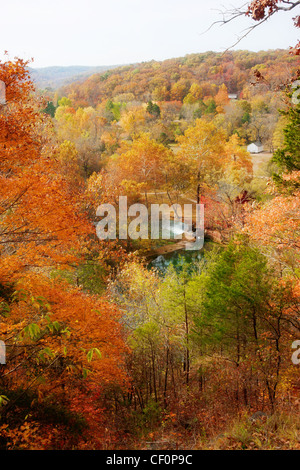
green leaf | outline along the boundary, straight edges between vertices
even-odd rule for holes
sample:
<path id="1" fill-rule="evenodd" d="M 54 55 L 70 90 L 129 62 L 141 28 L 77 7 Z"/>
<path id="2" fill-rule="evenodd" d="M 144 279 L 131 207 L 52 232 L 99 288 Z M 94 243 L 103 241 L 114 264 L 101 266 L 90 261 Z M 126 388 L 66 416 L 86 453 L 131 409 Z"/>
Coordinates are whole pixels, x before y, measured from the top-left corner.
<path id="1" fill-rule="evenodd" d="M 29 337 L 30 339 L 35 340 L 40 334 L 40 328 L 36 323 L 32 323 L 24 328 L 24 335 Z"/>
<path id="2" fill-rule="evenodd" d="M 87 378 L 88 374 L 92 372 L 88 369 L 84 368 L 83 369 L 83 377 L 86 378 Z"/>
<path id="3" fill-rule="evenodd" d="M 3 406 L 4 406 L 8 403 L 9 399 L 8 397 L 4 395 L 0 395 L 0 407 Z"/>
<path id="4" fill-rule="evenodd" d="M 51 357 L 51 358 L 55 356 L 55 353 L 48 347 L 47 347 L 42 350 L 41 350 L 39 354 L 42 359 L 44 359 L 46 355 L 47 356 Z"/>
<path id="5" fill-rule="evenodd" d="M 0 315 L 6 318 L 7 318 L 10 312 L 10 308 L 8 304 L 9 303 L 4 302 L 0 302 Z"/>
<path id="6" fill-rule="evenodd" d="M 102 357 L 101 351 L 97 348 L 92 348 L 87 354 L 88 363 L 89 361 L 90 363 L 93 357 L 94 353 L 100 358 Z"/>

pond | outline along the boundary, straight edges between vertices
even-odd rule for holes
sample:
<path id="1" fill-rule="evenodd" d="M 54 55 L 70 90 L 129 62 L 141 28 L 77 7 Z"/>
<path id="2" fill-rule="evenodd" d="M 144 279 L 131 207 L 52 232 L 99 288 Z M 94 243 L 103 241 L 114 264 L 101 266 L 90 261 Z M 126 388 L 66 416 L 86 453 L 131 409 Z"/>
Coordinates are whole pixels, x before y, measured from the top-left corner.
<path id="1" fill-rule="evenodd" d="M 181 270 L 183 265 L 187 263 L 192 267 L 196 263 L 202 259 L 204 255 L 204 249 L 194 251 L 190 251 L 183 249 L 180 250 L 176 251 L 162 255 L 160 255 L 151 260 L 149 264 L 149 268 L 156 268 L 160 274 L 164 274 L 169 266 L 172 264 L 177 271 Z"/>
<path id="2" fill-rule="evenodd" d="M 168 248 L 162 252 L 158 246 L 157 253 L 153 252 L 153 256 L 152 256 L 148 266 L 149 268 L 155 268 L 163 275 L 169 266 L 172 264 L 178 272 L 181 270 L 183 265 L 189 264 L 191 267 L 201 260 L 204 256 L 205 251 L 211 248 L 212 242 L 206 239 L 204 247 L 200 250 L 189 250 L 184 248 L 185 244 L 184 239 L 189 240 L 195 240 L 194 226 L 180 220 L 172 220 L 162 219 L 160 222 L 160 239 L 174 240 L 174 244 L 169 245 L 170 250 L 168 253 Z M 178 249 L 176 249 L 176 244 L 178 244 Z"/>

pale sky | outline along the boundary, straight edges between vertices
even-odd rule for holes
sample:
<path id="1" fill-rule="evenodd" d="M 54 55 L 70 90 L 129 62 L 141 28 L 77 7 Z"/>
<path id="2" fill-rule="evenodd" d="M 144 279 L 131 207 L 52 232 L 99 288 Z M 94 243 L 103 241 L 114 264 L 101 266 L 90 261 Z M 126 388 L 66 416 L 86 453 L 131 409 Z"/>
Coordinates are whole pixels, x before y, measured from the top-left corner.
<path id="1" fill-rule="evenodd" d="M 221 52 L 231 47 L 245 28 L 252 24 L 251 20 L 242 18 L 223 26 L 216 25 L 207 34 L 202 34 L 214 21 L 222 19 L 217 10 L 242 5 L 244 0 L 74 0 L 0 0 L 0 57 L 3 58 L 3 52 L 7 49 L 11 58 L 17 56 L 26 59 L 34 58 L 33 67 L 42 67 L 54 65 L 106 65 L 127 64 L 152 60 L 162 60 L 210 50 Z M 266 23 L 258 28 L 234 48 L 256 51 L 280 48 L 287 48 L 296 44 L 299 32 L 293 25 L 292 18 L 298 13 L 294 11 L 289 13 L 282 12 L 277 14 Z"/>

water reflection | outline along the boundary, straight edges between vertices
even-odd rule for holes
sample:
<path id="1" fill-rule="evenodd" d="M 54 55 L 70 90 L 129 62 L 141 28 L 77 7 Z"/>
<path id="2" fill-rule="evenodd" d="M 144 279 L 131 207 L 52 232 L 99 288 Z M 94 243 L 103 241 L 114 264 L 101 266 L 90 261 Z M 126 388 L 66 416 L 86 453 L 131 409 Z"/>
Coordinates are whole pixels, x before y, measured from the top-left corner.
<path id="1" fill-rule="evenodd" d="M 203 255 L 203 250 L 199 251 L 200 250 L 194 251 L 178 250 L 178 251 L 163 255 L 160 255 L 151 261 L 148 268 L 153 268 L 157 269 L 159 273 L 163 275 L 166 271 L 168 267 L 172 264 L 176 270 L 176 271 L 180 271 L 185 264 L 189 264 L 192 270 L 194 265 L 202 259 Z"/>

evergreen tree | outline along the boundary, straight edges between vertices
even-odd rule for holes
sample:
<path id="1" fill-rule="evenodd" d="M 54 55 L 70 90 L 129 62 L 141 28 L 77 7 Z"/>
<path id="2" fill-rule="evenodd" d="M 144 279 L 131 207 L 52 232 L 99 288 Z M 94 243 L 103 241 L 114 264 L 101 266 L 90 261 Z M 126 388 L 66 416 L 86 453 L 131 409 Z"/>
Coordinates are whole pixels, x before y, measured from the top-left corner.
<path id="1" fill-rule="evenodd" d="M 291 182 L 284 181 L 282 175 L 284 173 L 290 173 L 296 171 L 300 171 L 300 103 L 295 106 L 291 106 L 288 111 L 282 112 L 282 114 L 288 117 L 288 123 L 284 130 L 284 144 L 283 148 L 279 149 L 274 153 L 273 160 L 279 167 L 280 172 L 273 175 L 274 181 L 279 185 L 290 186 L 292 183 L 293 187 L 300 187 L 300 181 L 298 180 Z"/>
<path id="2" fill-rule="evenodd" d="M 148 104 L 146 111 L 153 116 L 159 118 L 161 113 L 160 107 L 156 104 L 151 101 L 149 101 Z"/>
<path id="3" fill-rule="evenodd" d="M 56 109 L 57 109 L 54 105 L 52 101 L 48 101 L 47 105 L 43 111 L 44 113 L 48 114 L 53 118 L 54 118 Z"/>

